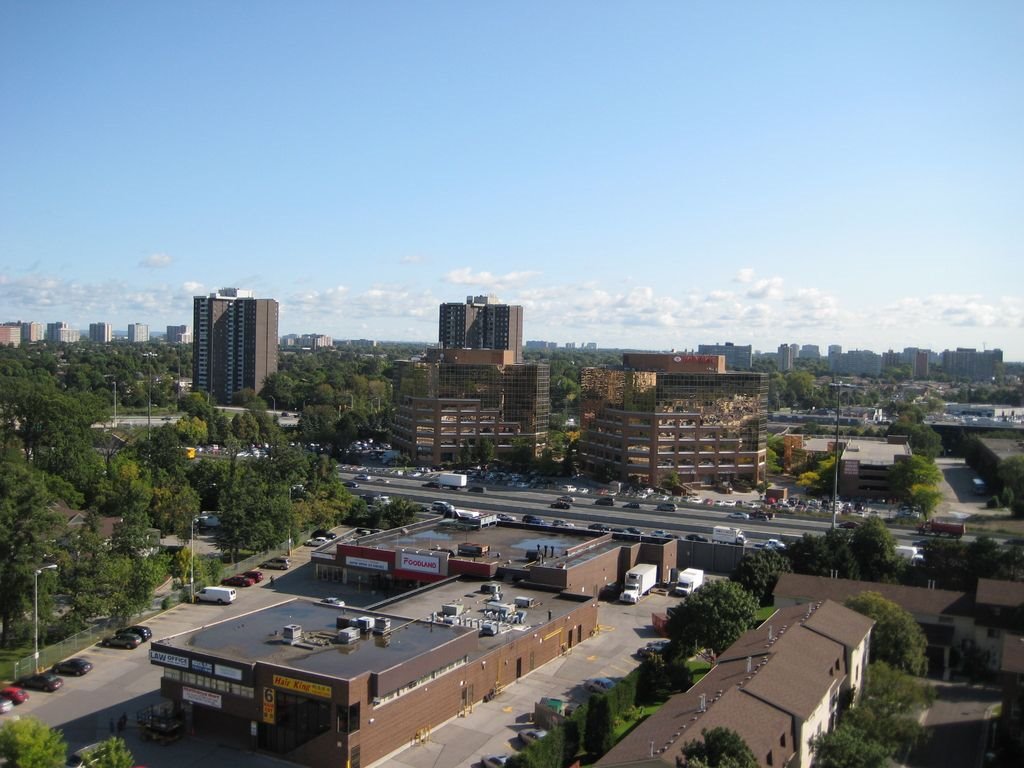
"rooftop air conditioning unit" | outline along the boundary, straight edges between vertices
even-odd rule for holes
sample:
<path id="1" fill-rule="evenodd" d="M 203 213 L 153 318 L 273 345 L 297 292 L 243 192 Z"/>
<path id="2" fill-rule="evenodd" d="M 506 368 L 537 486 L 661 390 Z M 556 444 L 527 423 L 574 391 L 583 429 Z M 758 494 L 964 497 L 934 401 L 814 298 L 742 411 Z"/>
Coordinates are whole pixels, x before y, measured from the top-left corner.
<path id="1" fill-rule="evenodd" d="M 373 618 L 369 616 L 361 616 L 353 618 L 351 625 L 357 627 L 364 632 L 369 632 L 373 624 Z"/>
<path id="2" fill-rule="evenodd" d="M 377 617 L 374 622 L 373 629 L 373 634 L 384 634 L 391 631 L 391 619 L 387 617 Z"/>
<path id="3" fill-rule="evenodd" d="M 288 643 L 294 644 L 300 642 L 302 639 L 302 629 L 301 625 L 295 624 L 284 625 L 282 633 L 283 640 Z"/>
<path id="4" fill-rule="evenodd" d="M 442 610 L 441 612 L 443 616 L 459 616 L 464 612 L 465 606 L 460 603 L 451 603 L 442 605 Z"/>
<path id="5" fill-rule="evenodd" d="M 338 643 L 347 645 L 348 644 L 353 644 L 359 641 L 361 637 L 361 633 L 358 627 L 350 627 L 338 630 L 336 638 Z"/>

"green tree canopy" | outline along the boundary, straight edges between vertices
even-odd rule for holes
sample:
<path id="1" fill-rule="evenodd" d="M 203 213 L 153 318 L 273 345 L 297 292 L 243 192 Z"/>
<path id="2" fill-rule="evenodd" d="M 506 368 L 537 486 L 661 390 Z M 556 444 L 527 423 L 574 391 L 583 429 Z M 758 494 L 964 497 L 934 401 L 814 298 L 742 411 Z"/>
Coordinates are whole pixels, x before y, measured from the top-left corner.
<path id="1" fill-rule="evenodd" d="M 903 564 L 895 552 L 896 541 L 881 519 L 877 517 L 870 517 L 859 527 L 853 531 L 850 537 L 850 548 L 857 563 L 861 579 L 872 581 L 895 581 Z"/>
<path id="2" fill-rule="evenodd" d="M 722 727 L 702 730 L 703 740 L 690 743 L 683 750 L 688 766 L 698 766 L 702 768 L 757 768 L 758 762 L 750 748 L 735 731 Z"/>
<path id="3" fill-rule="evenodd" d="M 67 753 L 67 746 L 60 733 L 52 729 L 34 717 L 23 717 L 17 720 L 9 720 L 0 727 L 0 756 L 11 768 L 62 768 L 65 764 Z"/>
<path id="4" fill-rule="evenodd" d="M 739 584 L 757 599 L 762 606 L 771 605 L 774 589 L 780 573 L 787 573 L 792 570 L 789 560 L 783 555 L 773 550 L 761 549 L 746 555 L 741 559 L 730 578 Z"/>
<path id="5" fill-rule="evenodd" d="M 668 633 L 674 645 L 688 655 L 701 648 L 710 648 L 716 654 L 720 653 L 733 643 L 745 631 L 751 627 L 758 608 L 758 601 L 738 583 L 726 580 L 717 580 L 709 583 L 689 596 L 683 603 L 669 609 Z"/>
<path id="6" fill-rule="evenodd" d="M 838 728 L 813 739 L 812 746 L 815 768 L 885 768 L 889 765 L 888 752 L 884 745 L 874 742 L 858 729 L 843 722 Z"/>
<path id="7" fill-rule="evenodd" d="M 889 468 L 889 481 L 890 487 L 895 495 L 903 499 L 910 499 L 911 490 L 915 485 L 936 486 L 942 480 L 941 472 L 931 459 L 923 456 L 915 455 L 906 460 L 898 461 Z"/>
<path id="8" fill-rule="evenodd" d="M 872 634 L 871 645 L 872 660 L 883 661 L 897 669 L 916 675 L 923 675 L 928 667 L 925 653 L 927 642 L 923 632 L 911 614 L 879 593 L 867 591 L 847 600 L 845 606 L 873 619 L 876 623 Z"/>

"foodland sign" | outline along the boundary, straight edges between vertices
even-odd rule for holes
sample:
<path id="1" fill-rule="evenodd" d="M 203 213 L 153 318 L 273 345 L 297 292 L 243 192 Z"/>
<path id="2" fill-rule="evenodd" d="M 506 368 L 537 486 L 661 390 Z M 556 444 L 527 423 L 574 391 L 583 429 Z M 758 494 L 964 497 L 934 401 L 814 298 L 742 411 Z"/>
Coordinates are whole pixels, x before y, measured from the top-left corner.
<path id="1" fill-rule="evenodd" d="M 440 574 L 440 561 L 437 557 L 403 551 L 400 556 L 398 568 L 404 570 L 435 574 Z"/>

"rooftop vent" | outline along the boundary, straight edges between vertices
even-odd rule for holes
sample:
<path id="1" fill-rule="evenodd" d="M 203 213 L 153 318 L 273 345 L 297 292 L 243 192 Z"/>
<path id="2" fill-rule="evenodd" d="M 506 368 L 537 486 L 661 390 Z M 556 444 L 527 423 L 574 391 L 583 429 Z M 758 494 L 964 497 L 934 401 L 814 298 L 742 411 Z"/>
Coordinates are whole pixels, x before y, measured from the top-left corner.
<path id="1" fill-rule="evenodd" d="M 283 627 L 282 635 L 284 642 L 289 643 L 293 645 L 301 641 L 303 633 L 301 625 L 295 624 L 290 624 Z"/>

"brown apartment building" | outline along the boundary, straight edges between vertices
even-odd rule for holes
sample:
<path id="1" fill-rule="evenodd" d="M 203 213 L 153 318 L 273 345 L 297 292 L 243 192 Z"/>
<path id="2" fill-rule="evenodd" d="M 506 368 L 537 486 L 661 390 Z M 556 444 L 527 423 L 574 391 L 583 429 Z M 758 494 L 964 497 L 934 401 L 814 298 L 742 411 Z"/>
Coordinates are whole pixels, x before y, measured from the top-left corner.
<path id="1" fill-rule="evenodd" d="M 232 288 L 225 288 L 207 297 L 194 297 L 193 366 L 193 391 L 209 393 L 218 404 L 230 404 L 234 394 L 243 389 L 261 390 L 266 377 L 277 371 L 279 305 L 274 299 L 256 299 L 251 291 Z"/>
<path id="2" fill-rule="evenodd" d="M 581 374 L 581 453 L 587 469 L 625 481 L 658 486 L 665 474 L 674 471 L 683 483 L 699 488 L 743 483 L 752 487 L 765 480 L 767 439 L 767 375 L 753 372 L 727 371 L 723 355 L 702 355 L 627 353 L 618 367 L 585 368 Z"/>

